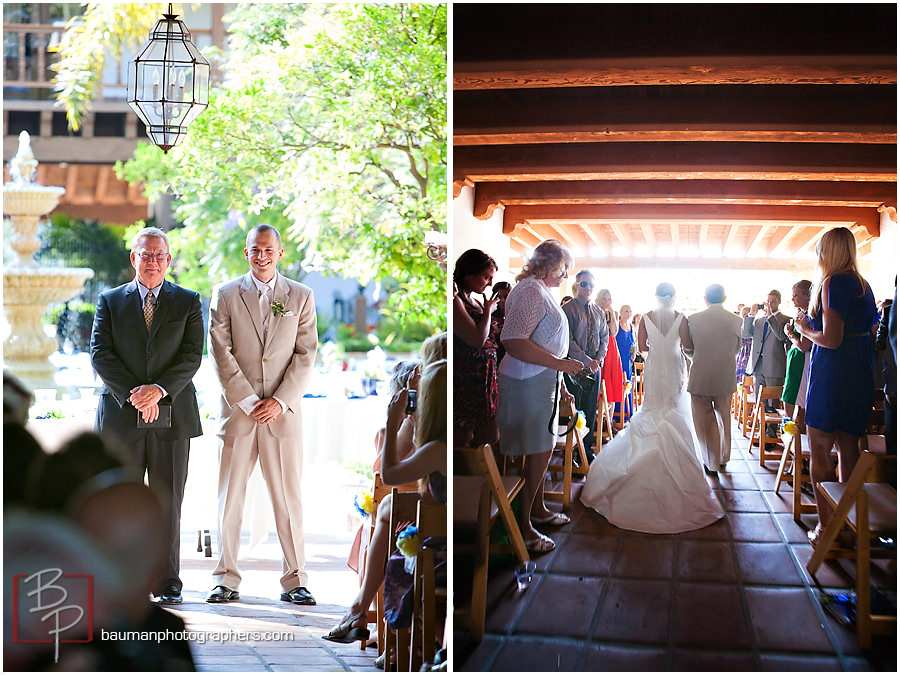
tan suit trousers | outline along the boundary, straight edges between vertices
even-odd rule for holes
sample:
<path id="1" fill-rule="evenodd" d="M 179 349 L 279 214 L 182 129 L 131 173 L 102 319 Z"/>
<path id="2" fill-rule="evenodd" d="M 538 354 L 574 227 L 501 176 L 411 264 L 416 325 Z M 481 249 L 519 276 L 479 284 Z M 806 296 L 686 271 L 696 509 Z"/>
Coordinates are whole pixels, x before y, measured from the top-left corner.
<path id="1" fill-rule="evenodd" d="M 258 426 L 255 433 L 239 436 L 220 436 L 219 507 L 220 556 L 213 575 L 215 584 L 238 591 L 241 577 L 237 562 L 240 545 L 242 517 L 248 480 L 258 460 L 273 505 L 276 527 L 283 554 L 283 575 L 280 582 L 285 592 L 307 584 L 304 544 L 301 495 L 302 454 L 292 440 L 275 438 L 264 426 Z"/>
<path id="2" fill-rule="evenodd" d="M 711 470 L 715 471 L 730 460 L 731 434 L 731 394 L 716 397 L 691 394 L 691 405 L 693 421 L 706 467 Z"/>

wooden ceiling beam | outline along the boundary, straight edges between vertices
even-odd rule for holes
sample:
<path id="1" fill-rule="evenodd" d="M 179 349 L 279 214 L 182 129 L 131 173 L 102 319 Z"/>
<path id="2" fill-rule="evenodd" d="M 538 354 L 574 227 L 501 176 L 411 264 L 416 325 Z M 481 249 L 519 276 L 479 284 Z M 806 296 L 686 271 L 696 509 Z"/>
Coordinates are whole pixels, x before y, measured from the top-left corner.
<path id="1" fill-rule="evenodd" d="M 795 238 L 799 234 L 805 230 L 806 226 L 802 225 L 797 225 L 785 230 L 779 237 L 777 242 L 770 242 L 769 251 L 769 255 L 780 255 L 789 251 L 789 245 Z"/>
<path id="2" fill-rule="evenodd" d="M 604 229 L 600 226 L 589 226 L 580 224 L 576 226 L 588 235 L 588 237 L 594 245 L 602 250 L 604 254 L 609 254 L 611 247 L 609 238 Z"/>
<path id="3" fill-rule="evenodd" d="M 601 205 L 552 205 L 510 206 L 505 209 L 503 221 L 511 220 L 515 222 L 565 221 L 619 223 L 632 223 L 649 222 L 658 224 L 713 223 L 728 225 L 736 221 L 749 222 L 771 222 L 789 225 L 803 223 L 829 223 L 845 225 L 858 224 L 868 228 L 880 223 L 880 215 L 875 208 L 789 206 L 727 205 L 675 205 L 643 204 L 627 205 L 605 204 Z"/>
<path id="4" fill-rule="evenodd" d="M 527 89 L 533 88 L 686 85 L 849 85 L 897 84 L 896 55 L 822 55 L 818 56 L 767 56 L 721 57 L 707 56 L 646 58 L 572 59 L 488 62 L 458 62 L 454 64 L 453 90 Z"/>
<path id="5" fill-rule="evenodd" d="M 622 223 L 610 223 L 610 228 L 618 241 L 626 250 L 630 254 L 632 254 L 634 250 L 633 242 L 630 235 Z"/>
<path id="6" fill-rule="evenodd" d="M 883 204 L 896 209 L 897 184 L 892 182 L 818 181 L 795 181 L 748 180 L 734 181 L 697 180 L 637 180 L 611 181 L 596 180 L 592 181 L 538 181 L 499 183 L 491 182 L 479 183 L 475 189 L 473 214 L 480 219 L 488 219 L 496 208 L 513 205 L 556 204 L 632 204 L 655 203 L 680 204 L 742 204 L 877 207 Z"/>
<path id="7" fill-rule="evenodd" d="M 891 182 L 896 180 L 896 148 L 888 145 L 872 145 L 767 143 L 617 143 L 589 144 L 571 144 L 461 147 L 454 150 L 455 179 L 492 182 L 542 180 L 712 179 L 807 180 L 839 180 Z"/>
<path id="8" fill-rule="evenodd" d="M 651 250 L 655 250 L 657 245 L 654 227 L 652 224 L 645 223 L 641 223 L 640 228 L 647 246 L 649 246 Z"/>

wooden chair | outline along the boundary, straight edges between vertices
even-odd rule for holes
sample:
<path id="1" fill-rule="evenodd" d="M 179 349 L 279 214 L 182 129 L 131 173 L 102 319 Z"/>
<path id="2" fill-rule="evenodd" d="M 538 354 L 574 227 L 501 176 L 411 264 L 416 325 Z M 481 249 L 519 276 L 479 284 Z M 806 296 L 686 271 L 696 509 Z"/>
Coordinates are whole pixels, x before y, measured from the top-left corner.
<path id="1" fill-rule="evenodd" d="M 383 651 L 385 643 L 384 600 L 383 583 L 377 592 L 374 602 L 375 607 L 370 607 L 367 611 L 367 622 L 376 624 L 377 629 L 377 648 L 380 655 Z M 385 497 L 392 494 L 394 488 L 385 484 L 382 479 L 380 472 L 375 472 L 373 484 L 373 497 L 376 507 L 371 517 L 369 540 L 370 542 L 374 532 L 378 515 L 378 506 Z M 418 483 L 410 482 L 395 488 L 402 493 L 418 493 Z M 360 640 L 360 650 L 366 650 L 367 640 Z"/>
<path id="2" fill-rule="evenodd" d="M 422 545 L 417 554 L 414 581 L 413 619 L 413 635 L 410 666 L 410 671 L 415 671 L 423 663 L 431 663 L 435 653 L 435 646 L 443 632 L 436 629 L 443 626 L 447 605 L 447 586 L 437 586 L 436 581 L 434 548 Z M 447 505 L 437 503 L 430 496 L 420 499 L 418 507 L 417 528 L 420 541 L 424 542 L 430 538 L 440 538 L 446 541 L 447 535 Z"/>
<path id="3" fill-rule="evenodd" d="M 753 390 L 753 377 L 745 375 L 741 387 L 741 403 L 738 420 L 741 427 L 743 435 L 746 439 L 752 423 L 753 412 L 756 402 L 756 396 Z"/>
<path id="4" fill-rule="evenodd" d="M 490 446 L 486 444 L 477 448 L 454 447 L 453 510 L 454 535 L 470 532 L 474 539 L 470 544 L 454 536 L 454 553 L 471 553 L 474 559 L 473 566 L 471 604 L 468 610 L 463 607 L 458 596 L 454 605 L 454 615 L 468 620 L 470 636 L 477 642 L 484 636 L 489 553 L 493 552 L 514 553 L 519 563 L 530 560 L 518 523 L 514 517 L 510 503 L 524 486 L 524 478 L 517 476 L 500 476 Z M 490 542 L 490 531 L 499 516 L 512 542 L 504 544 Z"/>
<path id="5" fill-rule="evenodd" d="M 411 631 L 409 627 L 397 630 L 391 629 L 385 622 L 384 631 L 384 671 L 391 671 L 393 661 L 398 672 L 408 672 L 412 667 L 412 660 L 415 656 L 412 649 L 411 638 Z M 417 515 L 419 496 L 417 492 L 400 492 L 397 488 L 393 488 L 391 493 L 392 497 L 390 525 L 390 543 L 388 548 L 389 554 L 396 549 L 398 530 L 401 524 L 405 522 L 415 522 Z M 418 670 L 417 666 L 412 670 Z"/>
<path id="6" fill-rule="evenodd" d="M 633 396 L 635 409 L 636 408 L 643 404 L 644 390 L 644 380 L 643 376 L 644 366 L 644 362 L 633 362 L 634 372 L 634 377 Z"/>
<path id="7" fill-rule="evenodd" d="M 626 378 L 623 370 L 623 400 L 619 405 L 619 410 L 613 412 L 613 420 L 617 429 L 621 430 L 630 419 L 632 414 L 633 401 L 632 396 L 632 384 L 630 380 Z"/>
<path id="8" fill-rule="evenodd" d="M 817 486 L 818 495 L 834 508 L 833 516 L 822 532 L 807 566 L 809 573 L 814 575 L 824 560 L 832 558 L 847 558 L 856 560 L 857 572 L 856 586 L 857 606 L 856 628 L 859 645 L 864 649 L 871 648 L 872 634 L 887 634 L 896 632 L 896 616 L 872 614 L 871 601 L 871 558 L 896 558 L 896 547 L 872 548 L 872 541 L 881 536 L 896 538 L 897 526 L 896 490 L 885 482 L 872 482 L 877 478 L 876 469 L 882 468 L 890 462 L 896 471 L 896 456 L 879 457 L 864 450 L 847 483 L 823 482 Z M 848 548 L 837 547 L 839 534 L 846 525 L 856 534 L 855 546 Z"/>
<path id="9" fill-rule="evenodd" d="M 545 500 L 561 501 L 564 511 L 568 508 L 571 502 L 571 490 L 573 474 L 586 475 L 589 467 L 582 437 L 578 430 L 573 427 L 563 438 L 557 438 L 553 454 L 548 467 L 548 473 L 562 474 L 562 490 L 548 490 L 545 486 L 544 495 Z M 573 405 L 560 402 L 559 419 L 559 426 L 564 429 L 570 425 L 575 412 Z M 578 465 L 575 462 L 577 452 Z"/>
<path id="10" fill-rule="evenodd" d="M 600 387 L 600 391 L 597 403 L 597 411 L 595 420 L 596 430 L 594 436 L 595 441 L 593 451 L 595 455 L 599 453 L 602 448 L 603 439 L 611 440 L 614 434 L 613 424 L 610 403 L 609 405 L 605 384 L 601 378 Z"/>
<path id="11" fill-rule="evenodd" d="M 792 507 L 793 519 L 799 523 L 803 514 L 816 514 L 816 509 L 814 501 L 804 500 L 802 490 L 803 483 L 812 483 L 809 473 L 803 473 L 803 460 L 809 461 L 809 449 L 803 449 L 802 436 L 799 429 L 794 435 L 784 433 L 781 438 L 784 448 L 778 470 L 774 490 L 778 495 L 782 482 L 790 482 L 792 489 Z M 800 415 L 800 407 L 796 405 L 792 420 L 796 423 Z"/>
<path id="12" fill-rule="evenodd" d="M 760 466 L 765 466 L 765 462 L 771 460 L 781 460 L 782 452 L 768 451 L 768 445 L 780 445 L 780 439 L 766 437 L 766 426 L 770 424 L 780 424 L 783 419 L 783 411 L 768 414 L 765 410 L 765 400 L 780 400 L 783 387 L 779 386 L 763 387 L 756 395 L 756 402 L 753 413 L 753 419 L 750 432 L 750 440 L 747 450 L 751 452 L 755 441 L 759 443 L 759 460 Z"/>

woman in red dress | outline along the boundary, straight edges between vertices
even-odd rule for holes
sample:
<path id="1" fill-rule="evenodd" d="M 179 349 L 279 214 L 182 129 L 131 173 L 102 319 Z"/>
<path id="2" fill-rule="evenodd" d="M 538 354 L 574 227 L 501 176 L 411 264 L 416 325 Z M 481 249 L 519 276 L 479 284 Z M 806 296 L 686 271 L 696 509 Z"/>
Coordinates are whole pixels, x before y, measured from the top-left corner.
<path id="1" fill-rule="evenodd" d="M 608 289 L 602 289 L 597 293 L 596 304 L 604 311 L 609 329 L 609 341 L 606 355 L 601 368 L 601 374 L 602 380 L 605 384 L 608 403 L 622 403 L 624 398 L 624 381 L 621 361 L 615 337 L 619 330 L 619 320 L 618 313 L 613 309 L 611 294 Z"/>

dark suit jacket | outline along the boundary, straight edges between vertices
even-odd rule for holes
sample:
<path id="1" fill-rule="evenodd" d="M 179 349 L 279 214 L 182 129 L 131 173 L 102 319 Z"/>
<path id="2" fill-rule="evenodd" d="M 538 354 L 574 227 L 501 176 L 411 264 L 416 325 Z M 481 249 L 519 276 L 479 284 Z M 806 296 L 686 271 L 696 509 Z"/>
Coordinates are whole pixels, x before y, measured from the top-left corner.
<path id="1" fill-rule="evenodd" d="M 101 432 L 110 432 L 122 440 L 138 440 L 151 430 L 137 429 L 138 412 L 127 400 L 133 387 L 145 384 L 160 384 L 168 394 L 159 404 L 172 404 L 172 424 L 170 429 L 153 429 L 161 440 L 177 440 L 200 436 L 202 432 L 197 401 L 192 378 L 201 364 L 204 335 L 204 329 L 199 294 L 167 281 L 163 282 L 149 335 L 145 324 L 137 281 L 103 292 L 99 297 L 91 338 L 91 363 L 103 382 L 94 430 Z"/>

